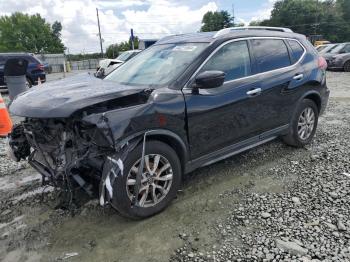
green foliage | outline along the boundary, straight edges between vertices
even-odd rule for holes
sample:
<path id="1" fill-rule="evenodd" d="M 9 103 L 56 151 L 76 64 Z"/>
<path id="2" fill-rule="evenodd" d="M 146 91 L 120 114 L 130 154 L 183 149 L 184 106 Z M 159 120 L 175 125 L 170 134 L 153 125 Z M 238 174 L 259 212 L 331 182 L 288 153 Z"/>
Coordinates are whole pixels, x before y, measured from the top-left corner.
<path id="1" fill-rule="evenodd" d="M 119 54 L 119 48 L 118 44 L 111 44 L 113 45 L 109 45 L 106 50 L 106 54 L 107 58 L 112 58 L 110 59 L 116 58 Z"/>
<path id="2" fill-rule="evenodd" d="M 58 38 L 60 38 L 62 29 L 62 26 L 60 22 L 56 21 L 52 24 L 52 31 L 54 35 Z"/>
<path id="3" fill-rule="evenodd" d="M 106 50 L 106 54 L 107 58 L 116 58 L 121 52 L 131 50 L 132 48 L 131 38 L 129 41 L 124 41 L 120 43 L 109 45 Z M 139 46 L 139 42 L 138 37 L 135 37 L 134 40 L 134 49 L 138 49 Z"/>
<path id="4" fill-rule="evenodd" d="M 0 52 L 17 52 L 22 51 L 22 52 L 45 53 L 63 53 L 65 48 L 60 38 L 60 33 L 62 29 L 62 25 L 58 22 L 55 22 L 52 27 L 39 14 L 33 15 L 24 14 L 17 12 L 9 16 L 0 16 Z"/>
<path id="5" fill-rule="evenodd" d="M 209 11 L 203 16 L 202 23 L 201 31 L 204 32 L 217 31 L 224 28 L 231 27 L 233 26 L 233 19 L 230 14 L 226 11 L 214 12 Z"/>
<path id="6" fill-rule="evenodd" d="M 313 35 L 323 35 L 323 38 L 332 42 L 341 42 L 350 41 L 350 0 L 327 0 L 323 1 L 319 0 L 280 0 L 275 3 L 271 15 L 271 19 L 260 21 L 253 21 L 251 25 L 273 26 L 286 27 L 290 28 L 294 31 L 308 36 Z"/>

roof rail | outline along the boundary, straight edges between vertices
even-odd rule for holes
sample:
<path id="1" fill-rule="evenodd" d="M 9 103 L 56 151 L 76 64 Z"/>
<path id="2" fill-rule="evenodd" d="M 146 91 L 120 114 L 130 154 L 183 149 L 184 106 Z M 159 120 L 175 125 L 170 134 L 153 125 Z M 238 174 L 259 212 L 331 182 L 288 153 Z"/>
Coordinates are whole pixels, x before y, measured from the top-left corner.
<path id="1" fill-rule="evenodd" d="M 275 27 L 257 26 L 245 26 L 241 27 L 235 27 L 225 28 L 220 30 L 215 34 L 213 38 L 217 38 L 218 37 L 229 33 L 233 31 L 244 30 L 264 30 L 275 31 L 292 33 L 293 32 L 292 30 L 288 28 L 279 27 Z"/>

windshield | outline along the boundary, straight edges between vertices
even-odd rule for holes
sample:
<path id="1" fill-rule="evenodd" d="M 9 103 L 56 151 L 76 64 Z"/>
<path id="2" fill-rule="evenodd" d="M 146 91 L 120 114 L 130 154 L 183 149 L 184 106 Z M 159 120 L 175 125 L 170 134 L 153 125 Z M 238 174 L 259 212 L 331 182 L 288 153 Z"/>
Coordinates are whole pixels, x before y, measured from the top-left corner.
<path id="1" fill-rule="evenodd" d="M 337 44 L 331 44 L 333 45 L 328 45 L 323 49 L 320 51 L 319 52 L 320 54 L 324 54 L 329 52 L 337 46 Z"/>
<path id="2" fill-rule="evenodd" d="M 330 53 L 335 54 L 337 54 L 343 49 L 345 45 L 343 44 L 341 44 L 335 47 L 335 48 L 330 51 Z"/>
<path id="3" fill-rule="evenodd" d="M 156 45 L 149 48 L 142 52 L 126 63 L 122 65 L 109 75 L 105 79 L 117 82 L 121 84 L 128 85 L 160 86 L 165 84 L 178 77 L 195 58 L 207 47 L 208 43 L 188 43 L 184 44 L 172 44 Z"/>
<path id="4" fill-rule="evenodd" d="M 116 59 L 123 61 L 125 61 L 134 53 L 132 52 L 123 52 L 123 53 L 119 55 Z"/>
<path id="5" fill-rule="evenodd" d="M 319 46 L 315 49 L 317 49 L 317 51 L 321 52 L 320 51 L 325 49 L 327 46 L 325 45 L 321 45 L 323 46 Z"/>

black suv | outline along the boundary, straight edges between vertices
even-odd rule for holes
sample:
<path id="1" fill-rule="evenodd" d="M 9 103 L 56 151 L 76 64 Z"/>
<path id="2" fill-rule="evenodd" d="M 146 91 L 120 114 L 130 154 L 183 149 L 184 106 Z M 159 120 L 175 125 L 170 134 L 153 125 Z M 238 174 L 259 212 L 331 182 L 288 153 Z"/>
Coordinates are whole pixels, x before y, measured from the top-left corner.
<path id="1" fill-rule="evenodd" d="M 6 61 L 10 58 L 19 58 L 24 59 L 28 61 L 28 65 L 26 75 L 26 83 L 27 87 L 38 84 L 38 82 L 39 78 L 41 82 L 45 82 L 46 80 L 46 74 L 44 68 L 44 66 L 40 60 L 32 54 L 26 53 L 0 53 L 0 90 L 2 89 L 7 90 L 7 89 L 4 77 L 4 68 Z"/>
<path id="2" fill-rule="evenodd" d="M 184 175 L 198 168 L 215 162 L 279 137 L 291 146 L 302 147 L 310 142 L 315 134 L 319 115 L 325 110 L 330 92 L 326 85 L 326 63 L 304 36 L 282 28 L 229 28 L 216 32 L 179 35 L 166 37 L 121 66 L 103 80 L 86 74 L 48 84 L 43 88 L 34 88 L 18 96 L 11 105 L 10 110 L 12 114 L 25 117 L 24 121 L 14 128 L 9 141 L 14 160 L 28 159 L 30 164 L 43 175 L 44 182 L 61 187 L 74 199 L 74 192 L 82 189 L 92 196 L 98 196 L 101 204 L 109 203 L 121 213 L 130 217 L 147 217 L 163 210 L 175 197 Z"/>

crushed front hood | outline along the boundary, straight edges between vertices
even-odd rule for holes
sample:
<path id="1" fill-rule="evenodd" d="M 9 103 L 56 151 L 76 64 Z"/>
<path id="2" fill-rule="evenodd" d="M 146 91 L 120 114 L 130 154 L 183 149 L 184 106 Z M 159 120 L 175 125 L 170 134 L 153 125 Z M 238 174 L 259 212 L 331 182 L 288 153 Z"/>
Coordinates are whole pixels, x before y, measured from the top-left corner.
<path id="1" fill-rule="evenodd" d="M 120 85 L 111 81 L 99 79 L 88 73 L 84 73 L 75 76 L 34 87 L 16 97 L 10 106 L 10 110 L 11 114 L 24 117 L 39 118 L 55 118 L 68 117 L 77 110 L 105 101 L 114 99 L 120 97 L 130 95 L 141 92 L 144 88 L 139 88 Z"/>

